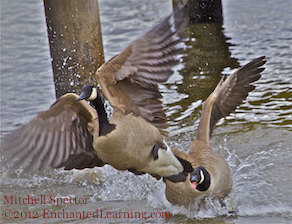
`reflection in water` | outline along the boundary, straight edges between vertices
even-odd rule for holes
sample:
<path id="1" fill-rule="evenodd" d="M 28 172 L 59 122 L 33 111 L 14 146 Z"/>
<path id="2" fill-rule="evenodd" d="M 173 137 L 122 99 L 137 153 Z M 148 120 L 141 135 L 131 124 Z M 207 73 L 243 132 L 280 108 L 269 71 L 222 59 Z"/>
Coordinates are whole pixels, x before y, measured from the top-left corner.
<path id="1" fill-rule="evenodd" d="M 201 101 L 206 99 L 213 90 L 221 78 L 222 71 L 227 67 L 231 68 L 231 69 L 240 67 L 239 66 L 236 60 L 230 57 L 228 40 L 223 33 L 222 27 L 222 23 L 215 23 L 205 24 L 199 23 L 201 24 L 192 24 L 188 26 L 187 33 L 186 50 L 182 58 L 183 68 L 179 72 L 182 78 L 168 85 L 168 88 L 172 89 L 176 89 L 178 94 L 186 95 L 189 96 L 167 104 L 168 107 L 173 108 L 179 107 L 181 108 L 174 113 L 170 113 L 169 119 L 171 122 L 171 126 L 177 126 L 175 127 L 170 127 L 171 131 L 171 135 L 183 133 L 184 132 L 180 127 L 192 125 L 193 120 L 198 120 L 200 116 L 200 111 L 198 107 Z M 181 115 L 185 119 L 179 119 Z"/>
<path id="2" fill-rule="evenodd" d="M 229 74 L 239 67 L 238 59 L 243 60 L 240 58 L 235 58 L 231 56 L 230 49 L 243 47 L 232 44 L 234 41 L 224 35 L 226 33 L 219 22 L 209 24 L 195 24 L 189 25 L 187 33 L 189 38 L 186 43 L 187 47 L 182 62 L 184 68 L 179 68 L 179 74 L 175 73 L 173 77 L 169 80 L 167 87 L 164 91 L 170 123 L 170 131 L 172 136 L 182 137 L 190 132 L 193 133 L 197 126 L 200 115 L 200 109 L 199 104 L 207 98 L 219 81 L 222 74 Z M 244 103 L 233 113 L 220 122 L 230 122 L 243 123 L 247 122 L 260 123 L 266 123 L 269 125 L 275 125 L 283 127 L 291 127 L 292 121 L 292 104 L 291 73 L 287 67 L 288 61 L 275 62 L 277 58 L 269 59 L 269 51 L 259 51 L 254 47 L 254 55 L 250 59 L 240 63 L 242 65 L 259 56 L 268 55 L 268 60 L 266 71 L 262 74 L 262 78 L 256 82 L 256 89 L 252 92 Z M 287 47 L 289 38 L 286 38 L 282 48 L 283 54 L 292 56 Z M 168 92 L 172 92 L 173 98 L 175 98 L 175 91 L 177 95 L 176 100 L 169 100 Z M 269 63 L 274 64 L 275 70 L 270 70 Z"/>

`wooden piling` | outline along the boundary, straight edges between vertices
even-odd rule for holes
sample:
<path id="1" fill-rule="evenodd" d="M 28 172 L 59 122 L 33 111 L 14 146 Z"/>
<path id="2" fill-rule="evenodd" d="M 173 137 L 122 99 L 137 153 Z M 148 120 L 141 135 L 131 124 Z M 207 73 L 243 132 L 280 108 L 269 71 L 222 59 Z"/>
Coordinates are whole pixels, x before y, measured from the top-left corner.
<path id="1" fill-rule="evenodd" d="M 55 85 L 57 98 L 68 92 L 75 92 L 79 93 L 82 86 L 89 83 L 96 84 L 95 75 L 96 70 L 104 61 L 101 29 L 99 15 L 98 0 L 44 0 L 44 4 L 50 48 Z"/>

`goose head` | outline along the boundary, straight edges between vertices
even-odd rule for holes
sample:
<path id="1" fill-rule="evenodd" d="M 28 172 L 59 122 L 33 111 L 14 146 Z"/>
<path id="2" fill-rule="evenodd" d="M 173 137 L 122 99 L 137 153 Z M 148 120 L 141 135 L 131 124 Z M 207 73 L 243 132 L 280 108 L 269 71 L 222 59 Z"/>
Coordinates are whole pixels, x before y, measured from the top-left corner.
<path id="1" fill-rule="evenodd" d="M 86 85 L 82 87 L 80 96 L 79 97 L 77 100 L 83 100 L 83 99 L 91 102 L 91 103 L 96 110 L 98 114 L 99 130 L 99 136 L 104 136 L 108 134 L 115 129 L 116 124 L 110 124 L 102 101 L 99 95 L 96 87 L 92 85 Z"/>
<path id="2" fill-rule="evenodd" d="M 84 85 L 81 90 L 81 93 L 78 99 L 76 100 L 82 100 L 84 99 L 88 101 L 92 101 L 96 99 L 98 96 L 98 92 L 95 86 L 89 85 Z"/>
<path id="3" fill-rule="evenodd" d="M 209 172 L 203 167 L 198 167 L 194 169 L 194 170 L 190 175 L 190 182 L 191 180 L 193 190 L 206 191 L 209 189 L 211 182 L 211 177 Z"/>

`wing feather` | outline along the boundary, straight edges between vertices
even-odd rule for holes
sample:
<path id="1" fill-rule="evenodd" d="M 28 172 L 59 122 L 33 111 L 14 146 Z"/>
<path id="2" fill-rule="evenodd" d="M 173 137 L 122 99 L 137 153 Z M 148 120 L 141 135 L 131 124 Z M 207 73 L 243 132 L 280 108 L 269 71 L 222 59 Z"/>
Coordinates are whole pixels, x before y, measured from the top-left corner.
<path id="1" fill-rule="evenodd" d="M 213 105 L 211 114 L 210 123 L 210 136 L 215 125 L 219 119 L 228 115 L 236 109 L 243 101 L 247 97 L 249 92 L 255 89 L 255 85 L 250 84 L 256 81 L 261 77 L 260 73 L 265 69 L 261 67 L 266 63 L 265 56 L 253 60 L 247 64 L 237 70 L 232 74 L 221 84 L 219 83 L 215 90 L 215 92 L 217 88 L 217 96 Z"/>
<path id="2" fill-rule="evenodd" d="M 31 121 L 11 133 L 2 140 L 2 147 L 5 160 L 1 162 L 4 165 L 11 163 L 13 168 L 17 168 L 24 164 L 26 172 L 34 169 L 43 170 L 49 167 L 55 168 L 64 166 L 68 169 L 67 163 L 75 164 L 80 169 L 90 166 L 93 164 L 100 166 L 105 164 L 98 158 L 93 147 L 93 137 L 87 129 L 87 124 L 98 118 L 96 110 L 90 106 L 86 101 L 77 101 L 78 95 L 70 93 L 61 97 L 47 110 L 42 112 Z M 85 158 L 81 164 L 78 159 L 81 154 Z M 88 160 L 89 164 L 84 163 Z M 70 166 L 74 168 L 75 165 Z"/>
<path id="3" fill-rule="evenodd" d="M 183 52 L 184 46 L 182 39 L 179 37 L 178 32 L 185 28 L 188 23 L 188 18 L 187 14 L 180 14 L 180 18 L 177 16 L 181 11 L 167 17 L 161 22 L 140 38 L 135 41 L 122 52 L 101 66 L 96 72 L 96 76 L 103 92 L 107 99 L 113 107 L 115 111 L 121 111 L 123 114 L 132 113 L 136 116 L 140 116 L 155 126 L 166 136 L 165 128 L 167 127 L 167 120 L 160 99 L 162 97 L 158 89 L 158 84 L 166 82 L 173 72 L 172 67 L 178 64 L 180 58 L 178 55 Z M 177 19 L 174 25 L 173 15 Z"/>

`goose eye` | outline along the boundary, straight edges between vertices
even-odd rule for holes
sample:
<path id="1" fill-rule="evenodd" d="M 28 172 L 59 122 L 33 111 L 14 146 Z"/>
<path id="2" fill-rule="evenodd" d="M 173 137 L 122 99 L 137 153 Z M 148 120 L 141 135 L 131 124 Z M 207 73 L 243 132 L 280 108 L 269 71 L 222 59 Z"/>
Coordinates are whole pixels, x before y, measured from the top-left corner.
<path id="1" fill-rule="evenodd" d="M 204 180 L 204 175 L 202 170 L 200 170 L 200 174 L 201 178 L 199 184 L 201 184 Z"/>

